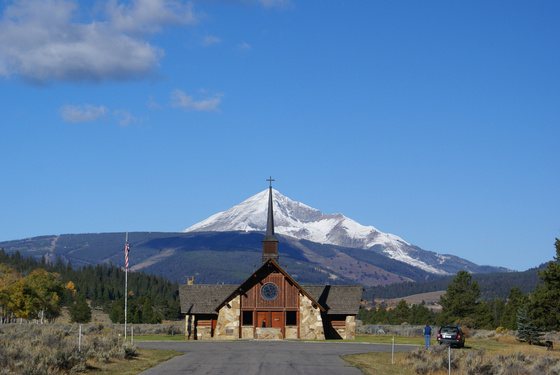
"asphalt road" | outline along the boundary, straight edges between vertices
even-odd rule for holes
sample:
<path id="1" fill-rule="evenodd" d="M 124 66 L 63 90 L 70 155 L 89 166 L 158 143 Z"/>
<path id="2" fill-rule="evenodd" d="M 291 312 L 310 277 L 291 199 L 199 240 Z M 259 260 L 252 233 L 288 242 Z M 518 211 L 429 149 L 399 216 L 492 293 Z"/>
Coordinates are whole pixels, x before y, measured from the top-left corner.
<path id="1" fill-rule="evenodd" d="M 342 375 L 354 375 L 363 374 L 360 370 L 351 366 L 339 357 L 342 355 L 375 352 L 391 352 L 391 344 L 371 344 L 331 342 L 266 341 L 186 341 L 184 342 L 137 342 L 138 347 L 144 348 L 181 351 L 184 355 L 178 356 L 140 374 L 143 375 L 170 374 L 219 374 L 236 375 L 276 374 L 289 375 L 293 374 Z M 395 351 L 412 351 L 416 346 L 411 345 L 395 345 Z"/>

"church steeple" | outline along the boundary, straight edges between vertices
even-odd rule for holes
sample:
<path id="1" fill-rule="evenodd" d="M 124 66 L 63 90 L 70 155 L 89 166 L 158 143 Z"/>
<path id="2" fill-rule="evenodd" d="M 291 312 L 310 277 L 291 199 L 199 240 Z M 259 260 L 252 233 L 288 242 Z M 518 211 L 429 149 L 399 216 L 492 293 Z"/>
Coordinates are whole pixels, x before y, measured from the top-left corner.
<path id="1" fill-rule="evenodd" d="M 270 259 L 271 259 L 278 263 L 278 240 L 275 236 L 274 231 L 273 201 L 272 192 L 272 182 L 275 179 L 270 178 L 266 181 L 270 181 L 269 192 L 268 212 L 267 221 L 267 229 L 266 234 L 263 240 L 263 249 L 262 260 L 263 264 Z"/>

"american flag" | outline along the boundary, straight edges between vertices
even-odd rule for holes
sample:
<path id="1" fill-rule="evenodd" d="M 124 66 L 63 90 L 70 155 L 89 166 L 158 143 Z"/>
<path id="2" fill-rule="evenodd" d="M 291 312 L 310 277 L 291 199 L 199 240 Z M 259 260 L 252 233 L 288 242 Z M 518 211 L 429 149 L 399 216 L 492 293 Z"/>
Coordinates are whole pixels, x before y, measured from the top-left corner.
<path id="1" fill-rule="evenodd" d="M 128 241 L 127 240 L 125 247 L 125 267 L 127 271 L 129 267 L 129 259 L 128 255 L 130 250 Z"/>

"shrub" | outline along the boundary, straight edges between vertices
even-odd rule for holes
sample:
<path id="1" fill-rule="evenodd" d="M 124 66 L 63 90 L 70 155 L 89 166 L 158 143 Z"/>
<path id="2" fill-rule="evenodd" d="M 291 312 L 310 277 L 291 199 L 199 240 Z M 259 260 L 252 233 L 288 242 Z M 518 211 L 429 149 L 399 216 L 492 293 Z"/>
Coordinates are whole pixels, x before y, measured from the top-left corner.
<path id="1" fill-rule="evenodd" d="M 487 358 L 484 354 L 481 355 L 479 354 L 471 357 L 467 356 L 466 363 L 466 375 L 492 375 L 496 373 L 496 367 L 493 362 L 491 358 Z"/>
<path id="2" fill-rule="evenodd" d="M 474 319 L 470 317 L 465 317 L 467 318 L 463 318 L 457 319 L 454 323 L 454 324 L 460 326 L 464 330 L 470 328 L 475 328 L 475 326 L 476 324 Z"/>
<path id="3" fill-rule="evenodd" d="M 85 371 L 87 359 L 102 362 L 108 362 L 112 358 L 131 358 L 138 354 L 136 347 L 127 344 L 123 345 L 118 336 L 114 331 L 98 326 L 94 329 L 85 330 L 89 334 L 82 334 L 82 346 L 80 352 L 78 348 L 78 331 L 77 326 L 58 326 L 44 325 L 40 326 L 20 325 L 3 326 L 0 335 L 0 375 L 7 374 L 50 374 L 73 373 Z"/>
<path id="4" fill-rule="evenodd" d="M 508 329 L 500 326 L 498 327 L 497 327 L 495 331 L 496 331 L 496 333 L 500 334 L 504 334 L 508 332 Z"/>

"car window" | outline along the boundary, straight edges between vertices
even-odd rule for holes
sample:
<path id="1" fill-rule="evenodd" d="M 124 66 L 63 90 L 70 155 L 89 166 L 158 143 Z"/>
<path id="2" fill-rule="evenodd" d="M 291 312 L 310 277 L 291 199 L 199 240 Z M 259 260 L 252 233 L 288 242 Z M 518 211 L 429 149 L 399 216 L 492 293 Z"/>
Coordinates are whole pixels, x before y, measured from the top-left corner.
<path id="1" fill-rule="evenodd" d="M 443 327 L 441 331 L 442 333 L 449 334 L 454 334 L 458 332 L 457 328 L 453 327 Z"/>

